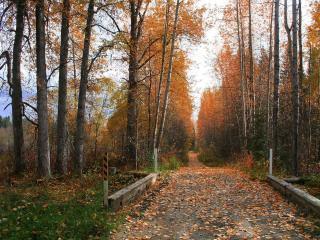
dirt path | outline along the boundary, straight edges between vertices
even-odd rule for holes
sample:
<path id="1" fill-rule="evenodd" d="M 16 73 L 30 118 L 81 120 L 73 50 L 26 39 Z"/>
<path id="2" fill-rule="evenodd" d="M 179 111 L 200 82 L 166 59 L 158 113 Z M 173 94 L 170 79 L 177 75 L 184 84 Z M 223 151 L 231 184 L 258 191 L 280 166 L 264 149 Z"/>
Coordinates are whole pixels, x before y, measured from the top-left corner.
<path id="1" fill-rule="evenodd" d="M 180 170 L 172 175 L 168 185 L 160 190 L 160 192 L 153 197 L 152 202 L 141 217 L 135 218 L 128 217 L 127 222 L 119 232 L 114 234 L 112 239 L 197 239 L 320 239 L 319 237 L 309 235 L 314 226 L 311 222 L 295 214 L 295 207 L 283 200 L 281 196 L 264 183 L 249 180 L 247 176 L 235 170 L 224 168 L 206 168 L 198 161 L 196 153 L 189 153 L 190 166 Z"/>
<path id="2" fill-rule="evenodd" d="M 194 168 L 205 167 L 205 165 L 198 160 L 198 154 L 194 152 L 189 152 L 188 155 L 189 161 L 188 166 L 189 164 L 189 168 Z"/>

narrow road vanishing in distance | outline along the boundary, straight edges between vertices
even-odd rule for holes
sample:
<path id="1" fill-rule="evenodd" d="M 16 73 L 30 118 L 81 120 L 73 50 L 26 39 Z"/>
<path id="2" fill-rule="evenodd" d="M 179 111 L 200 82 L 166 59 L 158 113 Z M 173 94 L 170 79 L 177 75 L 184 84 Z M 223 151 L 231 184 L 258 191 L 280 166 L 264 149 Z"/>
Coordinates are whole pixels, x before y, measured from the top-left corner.
<path id="1" fill-rule="evenodd" d="M 227 168 L 208 168 L 198 161 L 196 153 L 189 152 L 189 165 L 172 174 L 168 184 L 152 200 L 150 205 L 141 217 L 127 219 L 127 223 L 114 234 L 112 238 L 117 240 L 124 239 L 150 239 L 154 240 L 161 239 L 228 239 L 318 239 L 311 234 L 314 227 L 311 221 L 296 214 L 296 209 L 294 205 L 286 202 L 283 198 L 268 185 L 259 181 L 252 181 L 244 174 L 236 170 Z"/>

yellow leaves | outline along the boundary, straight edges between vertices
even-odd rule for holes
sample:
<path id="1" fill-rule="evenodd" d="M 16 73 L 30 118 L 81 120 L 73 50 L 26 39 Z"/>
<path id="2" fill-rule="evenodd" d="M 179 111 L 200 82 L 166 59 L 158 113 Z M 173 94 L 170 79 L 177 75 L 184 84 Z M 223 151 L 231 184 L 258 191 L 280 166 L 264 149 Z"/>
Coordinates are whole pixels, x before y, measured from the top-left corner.
<path id="1" fill-rule="evenodd" d="M 311 45 L 318 48 L 320 47 L 320 33 L 319 35 L 320 29 L 320 3 L 319 2 L 315 3 L 314 3 L 313 7 L 312 16 L 313 23 L 309 26 L 308 30 L 308 39 Z"/>

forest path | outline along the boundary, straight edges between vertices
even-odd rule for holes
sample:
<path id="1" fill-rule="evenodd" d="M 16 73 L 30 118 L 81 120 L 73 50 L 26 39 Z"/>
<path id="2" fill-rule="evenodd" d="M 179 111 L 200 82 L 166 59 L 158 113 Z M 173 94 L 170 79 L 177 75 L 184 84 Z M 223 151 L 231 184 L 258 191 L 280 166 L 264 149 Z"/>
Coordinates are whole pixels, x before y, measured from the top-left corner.
<path id="1" fill-rule="evenodd" d="M 125 239 L 205 239 L 318 239 L 309 235 L 314 226 L 310 221 L 295 214 L 296 209 L 293 205 L 286 202 L 281 196 L 265 183 L 250 180 L 247 176 L 236 170 L 225 168 L 211 168 L 205 167 L 198 161 L 195 153 L 189 152 L 190 163 L 189 167 L 185 167 L 172 174 L 168 184 L 157 193 L 147 197 L 135 206 L 139 210 L 146 200 L 150 203 L 144 213 L 136 210 L 137 217 L 128 217 L 126 224 L 111 237 L 116 240 Z"/>

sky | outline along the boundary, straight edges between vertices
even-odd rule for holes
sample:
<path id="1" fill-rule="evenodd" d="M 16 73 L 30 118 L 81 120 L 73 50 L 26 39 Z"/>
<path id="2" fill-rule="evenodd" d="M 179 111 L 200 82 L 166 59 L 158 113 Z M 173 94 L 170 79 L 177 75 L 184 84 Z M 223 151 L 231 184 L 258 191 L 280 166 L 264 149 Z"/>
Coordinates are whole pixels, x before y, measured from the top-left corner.
<path id="1" fill-rule="evenodd" d="M 207 9 L 204 16 L 205 22 L 204 21 L 205 31 L 204 36 L 200 44 L 197 44 L 190 47 L 188 45 L 189 50 L 187 51 L 191 63 L 187 73 L 188 73 L 189 82 L 191 83 L 191 91 L 193 99 L 194 104 L 194 108 L 193 119 L 196 120 L 198 113 L 200 105 L 201 96 L 204 90 L 210 87 L 219 86 L 219 81 L 214 71 L 214 63 L 218 53 L 222 46 L 222 40 L 219 34 L 219 30 L 217 24 L 214 23 L 214 18 L 218 17 L 214 13 L 218 12 L 214 10 L 223 8 L 230 0 L 201 0 L 197 3 L 199 7 L 203 6 Z"/>
<path id="2" fill-rule="evenodd" d="M 219 80 L 214 70 L 214 62 L 222 46 L 222 40 L 219 34 L 218 24 L 215 20 L 222 17 L 221 14 L 223 8 L 230 0 L 199 0 L 196 4 L 200 7 L 204 6 L 207 10 L 204 17 L 204 25 L 205 27 L 204 36 L 200 43 L 191 45 L 181 46 L 187 51 L 190 61 L 190 66 L 187 73 L 188 75 L 188 80 L 191 86 L 191 92 L 194 104 L 194 108 L 193 119 L 196 120 L 200 104 L 201 96 L 204 90 L 210 87 L 219 87 Z M 6 93 L 0 91 L 0 115 L 7 116 L 11 114 L 11 106 L 6 110 L 2 109 L 10 102 L 10 99 Z M 120 66 L 115 67 L 112 63 L 107 70 L 112 78 L 121 78 L 125 77 L 118 67 Z M 305 23 L 306 24 L 310 23 L 309 8 L 310 0 L 303 0 L 303 9 L 304 13 L 303 15 Z M 110 60 L 116 56 L 110 55 Z"/>

